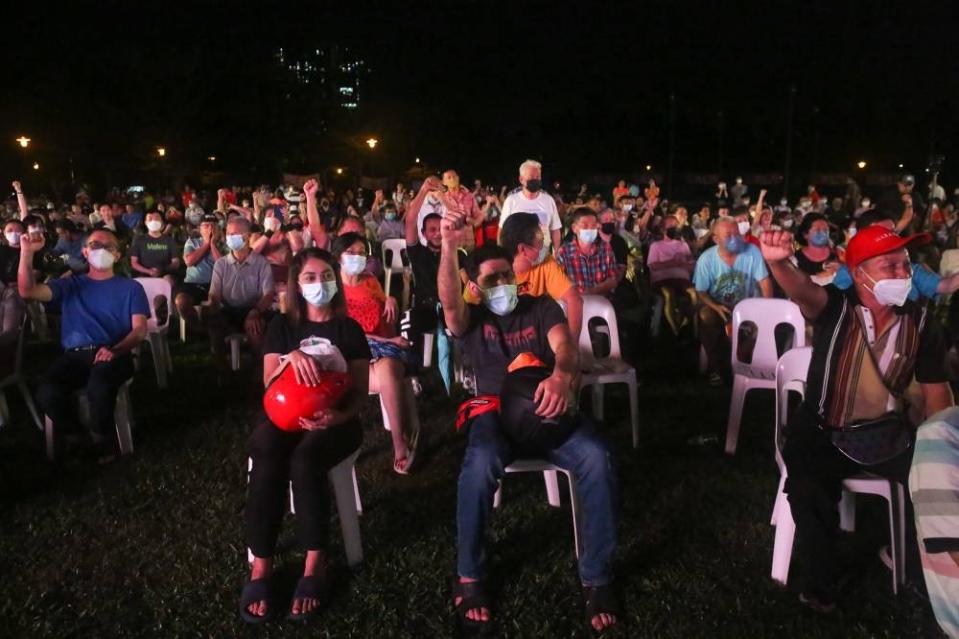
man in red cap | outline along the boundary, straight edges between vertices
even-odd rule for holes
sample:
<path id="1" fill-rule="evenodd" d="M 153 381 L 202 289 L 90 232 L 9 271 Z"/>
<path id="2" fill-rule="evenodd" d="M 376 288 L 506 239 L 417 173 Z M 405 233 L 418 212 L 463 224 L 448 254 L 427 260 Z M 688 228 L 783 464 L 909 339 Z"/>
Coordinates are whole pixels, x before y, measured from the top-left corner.
<path id="1" fill-rule="evenodd" d="M 783 453 L 788 473 L 785 487 L 796 528 L 796 563 L 801 566 L 804 579 L 799 600 L 817 611 L 831 612 L 840 593 L 836 552 L 842 479 L 867 471 L 905 484 L 909 471 L 916 424 L 954 403 L 945 368 L 946 349 L 939 322 L 927 309 L 908 300 L 912 269 L 907 248 L 930 242 L 929 235 L 903 237 L 877 224 L 861 231 L 849 242 L 845 259 L 854 284 L 844 292 L 833 286 L 820 287 L 790 262 L 794 249 L 792 233 L 775 231 L 761 234 L 761 249 L 772 276 L 814 326 L 813 350 L 803 402 L 790 418 Z"/>

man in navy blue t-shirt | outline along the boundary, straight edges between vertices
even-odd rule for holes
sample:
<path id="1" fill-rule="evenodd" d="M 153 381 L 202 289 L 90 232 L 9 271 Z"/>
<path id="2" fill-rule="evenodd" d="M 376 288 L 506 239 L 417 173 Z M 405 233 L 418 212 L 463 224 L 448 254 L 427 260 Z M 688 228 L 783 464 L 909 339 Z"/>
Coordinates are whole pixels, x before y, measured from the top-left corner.
<path id="1" fill-rule="evenodd" d="M 22 298 L 50 302 L 62 312 L 61 342 L 65 352 L 51 366 L 38 390 L 38 404 L 53 421 L 58 433 L 77 427 L 76 416 L 70 405 L 70 393 L 85 387 L 90 404 L 92 433 L 99 442 L 100 462 L 109 461 L 115 455 L 117 442 L 114 426 L 114 407 L 118 389 L 134 372 L 131 350 L 145 338 L 150 309 L 144 289 L 132 279 L 115 276 L 112 266 L 119 256 L 119 241 L 111 230 L 101 228 L 90 233 L 82 250 L 89 265 L 89 273 L 53 280 L 46 284 L 36 283 L 32 266 L 33 253 L 43 248 L 44 238 L 21 238 L 21 253 L 18 274 L 18 288 Z"/>

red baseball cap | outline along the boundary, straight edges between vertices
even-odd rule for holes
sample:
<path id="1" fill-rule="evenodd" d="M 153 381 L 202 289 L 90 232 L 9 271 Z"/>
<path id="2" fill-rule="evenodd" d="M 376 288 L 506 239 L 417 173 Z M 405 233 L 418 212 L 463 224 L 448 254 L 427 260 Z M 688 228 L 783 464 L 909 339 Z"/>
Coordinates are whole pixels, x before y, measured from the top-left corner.
<path id="1" fill-rule="evenodd" d="M 848 242 L 845 255 L 847 267 L 852 271 L 864 261 L 874 257 L 902 249 L 925 245 L 933 239 L 929 233 L 924 233 L 903 237 L 883 226 L 876 224 L 861 230 Z"/>

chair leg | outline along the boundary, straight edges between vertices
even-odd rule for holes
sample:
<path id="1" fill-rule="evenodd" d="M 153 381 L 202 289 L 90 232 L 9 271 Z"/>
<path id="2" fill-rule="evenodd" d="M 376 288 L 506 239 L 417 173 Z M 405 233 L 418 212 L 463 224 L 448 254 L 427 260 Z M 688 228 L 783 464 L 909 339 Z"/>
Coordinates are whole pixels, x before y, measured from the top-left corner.
<path id="1" fill-rule="evenodd" d="M 384 292 L 386 297 L 390 297 L 390 293 L 392 274 L 392 269 L 384 267 Z"/>
<path id="2" fill-rule="evenodd" d="M 363 508 L 355 468 L 355 463 L 352 470 L 352 475 L 353 489 L 355 497 L 355 504 L 358 515 L 363 515 Z"/>
<path id="3" fill-rule="evenodd" d="M 580 532 L 579 528 L 582 517 L 578 495 L 578 487 L 571 473 L 564 473 L 568 480 L 570 495 L 571 511 L 573 523 L 574 541 L 575 554 L 577 559 L 579 559 L 581 552 Z"/>
<path id="4" fill-rule="evenodd" d="M 633 448 L 637 450 L 639 443 L 639 433 L 640 427 L 639 422 L 638 401 L 636 373 L 633 371 L 627 382 L 629 395 L 630 409 L 630 417 L 631 423 Z"/>
<path id="5" fill-rule="evenodd" d="M 49 416 L 45 416 L 44 423 L 44 434 L 46 451 L 47 457 L 50 462 L 55 461 L 55 448 L 54 425 L 52 420 Z"/>
<path id="6" fill-rule="evenodd" d="M 771 517 L 770 525 L 776 526 L 778 521 L 778 515 L 782 507 L 782 503 L 786 500 L 784 489 L 786 475 L 782 474 L 780 478 L 777 492 L 777 496 Z"/>
<path id="7" fill-rule="evenodd" d="M 180 339 L 182 343 L 187 343 L 187 323 L 185 319 L 181 316 L 179 320 Z"/>
<path id="8" fill-rule="evenodd" d="M 553 507 L 560 507 L 561 503 L 559 491 L 557 471 L 553 470 L 548 470 L 543 472 L 547 495 L 548 503 Z"/>
<path id="9" fill-rule="evenodd" d="M 898 588 L 905 583 L 905 495 L 904 486 L 897 482 L 891 482 L 891 498 L 889 506 L 890 512 L 890 551 L 893 562 L 893 593 L 898 595 Z"/>
<path id="10" fill-rule="evenodd" d="M 735 375 L 730 404 L 729 414 L 725 447 L 725 453 L 729 455 L 734 455 L 737 447 L 741 418 L 745 396 L 748 390 L 745 380 L 741 375 Z"/>
<path id="11" fill-rule="evenodd" d="M 163 336 L 158 333 L 150 333 L 148 336 L 151 353 L 153 357 L 158 389 L 167 389 L 167 365 L 165 359 L 165 351 L 162 340 Z"/>
<path id="12" fill-rule="evenodd" d="M 355 484 L 351 478 L 353 468 L 351 464 L 349 476 L 345 467 L 339 467 L 330 472 L 330 478 L 334 492 L 348 565 L 352 567 L 362 562 L 363 553 L 357 506 L 358 493 L 355 489 Z"/>
<path id="13" fill-rule="evenodd" d="M 385 430 L 390 431 L 392 430 L 391 425 L 389 418 L 388 412 L 385 405 L 382 395 L 378 395 L 380 404 L 383 426 Z"/>
<path id="14" fill-rule="evenodd" d="M 592 412 L 594 417 L 598 420 L 602 421 L 604 418 L 604 386 L 598 382 L 592 385 Z"/>
<path id="15" fill-rule="evenodd" d="M 788 579 L 788 575 L 795 532 L 795 527 L 788 501 L 784 498 L 777 509 L 775 536 L 771 574 L 772 579 L 786 586 Z"/>
<path id="16" fill-rule="evenodd" d="M 846 532 L 854 532 L 856 521 L 856 494 L 850 491 L 844 490 L 839 503 L 840 529 Z"/>
<path id="17" fill-rule="evenodd" d="M 502 498 L 502 487 L 503 483 L 500 479 L 498 482 L 497 488 L 494 494 L 493 501 L 493 508 L 495 509 L 500 507 Z"/>
<path id="18" fill-rule="evenodd" d="M 424 368 L 430 368 L 432 363 L 433 351 L 435 339 L 435 333 L 429 332 L 424 334 L 423 345 L 424 349 L 423 356 L 423 364 Z"/>
<path id="19" fill-rule="evenodd" d="M 241 366 L 240 340 L 236 338 L 227 338 L 230 344 L 231 354 L 231 369 L 235 372 L 240 370 Z"/>
<path id="20" fill-rule="evenodd" d="M 168 335 L 164 333 L 162 340 L 164 355 L 168 374 L 173 372 L 172 356 L 170 352 L 170 340 Z"/>
<path id="21" fill-rule="evenodd" d="M 42 420 L 30 393 L 29 389 L 23 379 L 19 379 L 17 383 L 19 389 L 23 397 L 25 403 L 36 426 L 42 431 L 44 430 L 43 420 Z"/>
<path id="22" fill-rule="evenodd" d="M 130 402 L 129 393 L 126 384 L 119 389 L 115 410 L 115 420 L 121 455 L 131 454 L 133 452 L 132 427 L 132 410 Z"/>
<path id="23" fill-rule="evenodd" d="M 404 381 L 403 393 L 404 407 L 405 414 L 409 421 L 409 433 L 411 437 L 415 433 L 418 438 L 420 429 L 420 421 L 418 416 L 418 412 L 416 400 L 416 395 L 413 387 L 412 378 L 406 378 Z"/>

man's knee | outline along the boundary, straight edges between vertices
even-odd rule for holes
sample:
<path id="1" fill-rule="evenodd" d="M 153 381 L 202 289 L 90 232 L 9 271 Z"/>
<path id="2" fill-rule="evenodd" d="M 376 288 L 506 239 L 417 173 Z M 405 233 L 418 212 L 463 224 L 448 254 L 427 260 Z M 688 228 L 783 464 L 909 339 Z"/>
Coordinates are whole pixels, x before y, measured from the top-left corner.
<path id="1" fill-rule="evenodd" d="M 43 381 L 38 387 L 36 396 L 38 404 L 45 413 L 50 413 L 49 409 L 66 399 L 68 393 L 58 385 L 49 381 Z"/>
<path id="2" fill-rule="evenodd" d="M 488 415 L 482 415 L 473 421 L 469 428 L 474 429 L 480 429 L 480 431 L 471 433 L 461 471 L 461 478 L 480 479 L 486 477 L 491 477 L 497 479 L 504 475 L 506 452 L 502 436 L 498 431 L 498 420 Z"/>

